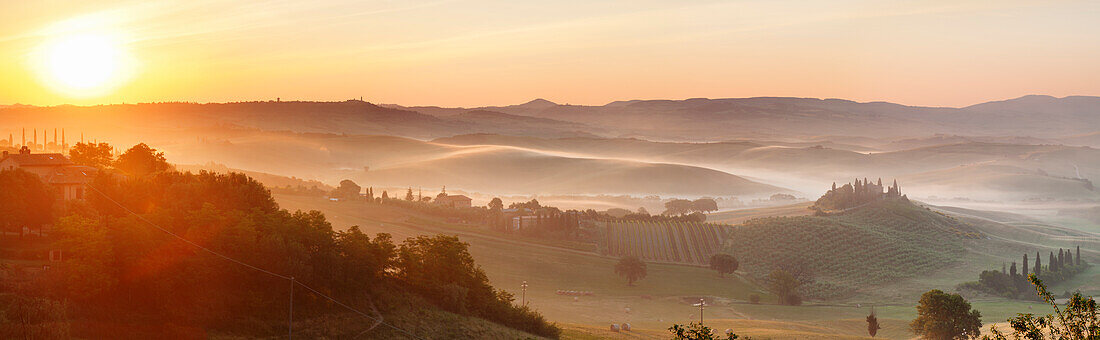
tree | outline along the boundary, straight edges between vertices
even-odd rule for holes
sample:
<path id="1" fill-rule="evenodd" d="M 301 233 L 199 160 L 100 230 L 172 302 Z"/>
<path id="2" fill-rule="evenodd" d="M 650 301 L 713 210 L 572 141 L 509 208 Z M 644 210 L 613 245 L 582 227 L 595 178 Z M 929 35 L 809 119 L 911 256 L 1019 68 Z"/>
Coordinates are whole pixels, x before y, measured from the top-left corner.
<path id="1" fill-rule="evenodd" d="M 1066 304 L 1065 310 L 1060 310 L 1055 298 L 1037 276 L 1033 274 L 1028 276 L 1028 280 L 1034 285 L 1039 296 L 1053 308 L 1054 313 L 1043 316 L 1036 316 L 1030 313 L 1021 313 L 1016 317 L 1007 319 L 1013 331 L 1013 339 L 1052 340 L 1090 340 L 1100 338 L 1100 322 L 1097 317 L 1098 313 L 1096 301 L 1090 297 L 1086 299 L 1078 293 L 1074 293 Z M 984 339 L 1009 340 L 1007 336 L 991 325 L 990 330 L 991 335 Z"/>
<path id="2" fill-rule="evenodd" d="M 634 282 L 643 278 L 647 275 L 647 271 L 646 264 L 636 256 L 626 256 L 619 260 L 614 269 L 616 274 L 625 278 L 628 280 L 628 285 L 633 286 Z"/>
<path id="3" fill-rule="evenodd" d="M 1011 266 L 1009 270 L 1009 275 L 1015 279 L 1015 278 L 1017 275 L 1017 267 L 1016 262 L 1012 262 Z"/>
<path id="4" fill-rule="evenodd" d="M 376 286 L 384 276 L 386 271 L 394 267 L 394 259 L 396 255 L 396 246 L 391 240 L 391 235 L 384 233 L 378 233 L 372 241 L 370 236 L 362 232 L 358 226 L 352 226 L 346 231 L 335 232 L 335 244 L 342 266 L 343 277 L 341 281 L 344 288 L 350 290 Z"/>
<path id="5" fill-rule="evenodd" d="M 413 201 L 414 199 L 414 197 L 411 188 L 408 188 L 405 198 L 406 201 Z"/>
<path id="6" fill-rule="evenodd" d="M 1058 270 L 1057 265 L 1056 259 L 1052 251 L 1049 253 L 1048 260 L 1048 269 L 1053 272 L 1054 271 Z"/>
<path id="7" fill-rule="evenodd" d="M 739 336 L 729 331 L 724 338 L 716 334 L 708 327 L 697 323 L 692 322 L 687 327 L 679 324 L 675 324 L 667 329 L 673 334 L 673 340 L 730 340 L 739 339 Z"/>
<path id="8" fill-rule="evenodd" d="M 132 177 L 144 177 L 148 175 L 169 170 L 170 167 L 166 160 L 163 152 L 158 152 L 154 149 L 143 143 L 139 143 L 129 149 L 119 157 L 115 164 L 115 168 Z"/>
<path id="9" fill-rule="evenodd" d="M 958 294 L 949 294 L 939 290 L 930 290 L 922 295 L 917 307 L 918 317 L 910 325 L 912 332 L 927 339 L 963 339 L 976 338 L 980 335 L 981 321 L 981 315 L 979 311 L 972 309 L 970 303 Z"/>
<path id="10" fill-rule="evenodd" d="M 19 235 L 23 236 L 24 225 L 29 228 L 38 227 L 41 234 L 41 226 L 51 221 L 55 199 L 49 187 L 35 174 L 20 169 L 10 170 L 0 171 L 0 226 L 5 231 L 12 229 L 18 229 Z"/>
<path id="11" fill-rule="evenodd" d="M 1076 261 L 1075 265 L 1080 266 L 1081 264 L 1081 257 L 1080 248 L 1079 244 L 1076 248 Z"/>
<path id="12" fill-rule="evenodd" d="M 381 196 L 381 199 L 385 200 L 389 199 L 388 192 L 385 190 L 384 190 Z"/>
<path id="13" fill-rule="evenodd" d="M 710 260 L 710 268 L 717 271 L 720 275 L 720 277 L 724 277 L 725 274 L 732 274 L 739 268 L 739 262 L 733 255 L 721 253 L 713 255 Z"/>
<path id="14" fill-rule="evenodd" d="M 639 207 L 636 212 L 638 215 L 649 216 L 650 214 L 647 209 L 646 209 L 643 207 Z"/>
<path id="15" fill-rule="evenodd" d="M 779 298 L 779 303 L 785 305 L 801 305 L 801 297 L 798 292 L 798 288 L 801 286 L 801 282 L 788 272 L 780 269 L 774 269 L 766 278 L 770 291 Z"/>
<path id="16" fill-rule="evenodd" d="M 488 204 L 489 209 L 496 212 L 501 212 L 503 209 L 503 204 L 502 200 L 498 197 L 494 197 Z"/>
<path id="17" fill-rule="evenodd" d="M 881 327 L 874 313 L 873 308 L 871 312 L 867 317 L 866 320 L 868 324 L 868 333 L 872 338 L 876 336 L 877 332 Z"/>
<path id="18" fill-rule="evenodd" d="M 332 191 L 331 196 L 337 198 L 344 200 L 355 200 L 359 199 L 359 195 L 362 189 L 358 184 L 351 180 L 345 179 L 340 182 L 338 187 Z"/>
<path id="19" fill-rule="evenodd" d="M 683 199 L 674 199 L 664 203 L 666 209 L 664 213 L 666 215 L 682 215 L 691 212 L 693 208 L 692 201 L 687 200 Z"/>
<path id="20" fill-rule="evenodd" d="M 1037 252 L 1035 259 L 1035 266 L 1033 272 L 1036 275 L 1041 275 L 1041 258 L 1039 253 Z"/>
<path id="21" fill-rule="evenodd" d="M 90 166 L 102 169 L 110 166 L 113 161 L 112 148 L 108 143 L 100 143 L 96 144 L 90 143 L 78 143 L 73 146 L 69 153 L 70 158 L 73 163 L 80 165 Z"/>
<path id="22" fill-rule="evenodd" d="M 1028 274 L 1029 269 L 1028 260 L 1028 256 L 1025 252 L 1023 259 L 1022 268 L 1022 274 L 1025 278 Z"/>
<path id="23" fill-rule="evenodd" d="M 606 212 L 606 214 L 612 217 L 617 218 L 623 218 L 632 213 L 631 212 L 631 211 L 621 208 L 609 208 Z"/>
<path id="24" fill-rule="evenodd" d="M 692 210 L 697 211 L 704 212 L 717 211 L 718 207 L 715 200 L 710 198 L 701 198 L 692 202 Z"/>

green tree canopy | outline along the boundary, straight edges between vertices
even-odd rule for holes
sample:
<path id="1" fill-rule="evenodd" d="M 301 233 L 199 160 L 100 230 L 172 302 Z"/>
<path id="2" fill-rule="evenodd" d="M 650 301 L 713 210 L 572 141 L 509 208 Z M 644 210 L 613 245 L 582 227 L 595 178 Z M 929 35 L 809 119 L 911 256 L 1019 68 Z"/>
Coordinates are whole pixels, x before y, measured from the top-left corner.
<path id="1" fill-rule="evenodd" d="M 52 217 L 53 207 L 55 201 L 53 193 L 47 185 L 41 181 L 37 175 L 20 169 L 0 171 L 0 225 L 5 231 L 17 229 L 21 236 L 24 227 L 39 227 L 50 222 Z"/>
<path id="2" fill-rule="evenodd" d="M 779 299 L 779 304 L 790 305 L 801 305 L 801 297 L 797 289 L 801 286 L 801 282 L 792 274 L 784 270 L 776 269 L 771 272 L 766 278 L 768 285 L 769 291 L 776 295 Z"/>
<path id="3" fill-rule="evenodd" d="M 154 149 L 143 143 L 138 143 L 119 156 L 115 164 L 115 168 L 124 173 L 130 176 L 138 178 L 170 169 L 163 152 L 158 152 Z"/>
<path id="4" fill-rule="evenodd" d="M 642 279 L 647 275 L 647 271 L 646 264 L 636 256 L 626 256 L 619 260 L 614 269 L 616 274 L 620 275 L 628 280 L 628 285 L 633 285 L 635 281 Z"/>
<path id="5" fill-rule="evenodd" d="M 692 201 L 684 199 L 672 199 L 664 204 L 666 209 L 664 213 L 666 215 L 681 215 L 686 214 L 690 212 L 694 209 Z"/>
<path id="6" fill-rule="evenodd" d="M 701 198 L 696 200 L 692 201 L 692 210 L 702 212 L 706 212 L 717 211 L 718 207 L 716 201 L 711 198 Z"/>
<path id="7" fill-rule="evenodd" d="M 76 143 L 69 152 L 70 160 L 76 164 L 95 167 L 100 169 L 110 167 L 113 161 L 112 148 L 108 143 Z"/>
<path id="8" fill-rule="evenodd" d="M 917 307 L 918 317 L 910 325 L 912 332 L 926 339 L 963 339 L 976 338 L 980 335 L 981 321 L 981 315 L 979 311 L 972 309 L 970 303 L 958 294 L 949 294 L 939 290 L 930 290 L 922 295 Z"/>
<path id="9" fill-rule="evenodd" d="M 739 261 L 732 255 L 723 253 L 712 255 L 710 262 L 710 268 L 718 272 L 722 278 L 726 274 L 732 274 L 739 268 Z"/>
<path id="10" fill-rule="evenodd" d="M 361 187 L 353 181 L 346 179 L 340 182 L 338 187 L 333 190 L 331 196 L 343 200 L 358 200 L 360 197 Z"/>
<path id="11" fill-rule="evenodd" d="M 710 328 L 702 324 L 692 322 L 687 326 L 676 324 L 668 328 L 669 332 L 673 334 L 673 340 L 730 340 L 739 339 L 739 336 L 731 332 L 728 333 L 723 337 L 717 334 Z"/>

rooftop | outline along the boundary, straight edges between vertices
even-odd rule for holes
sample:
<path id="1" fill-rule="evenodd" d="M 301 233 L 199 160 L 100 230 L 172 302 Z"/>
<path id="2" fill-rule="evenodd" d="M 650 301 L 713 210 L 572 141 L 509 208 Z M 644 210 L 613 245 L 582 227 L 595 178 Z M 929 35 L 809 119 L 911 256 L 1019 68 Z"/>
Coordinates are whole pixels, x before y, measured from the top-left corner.
<path id="1" fill-rule="evenodd" d="M 64 166 L 73 164 L 70 160 L 59 153 L 40 153 L 36 154 L 23 153 L 19 154 L 9 154 L 1 159 L 0 161 L 12 160 L 20 167 L 29 166 Z"/>

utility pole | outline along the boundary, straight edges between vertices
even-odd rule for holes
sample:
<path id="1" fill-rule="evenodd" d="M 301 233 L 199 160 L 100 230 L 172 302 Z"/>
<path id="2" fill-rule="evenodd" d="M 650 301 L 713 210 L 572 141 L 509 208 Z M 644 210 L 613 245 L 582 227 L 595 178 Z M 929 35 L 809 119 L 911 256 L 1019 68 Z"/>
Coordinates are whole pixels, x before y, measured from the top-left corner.
<path id="1" fill-rule="evenodd" d="M 522 306 L 526 306 L 526 301 L 525 296 L 528 285 L 527 281 L 525 280 L 524 280 L 521 285 L 522 289 Z"/>
<path id="2" fill-rule="evenodd" d="M 695 306 L 698 306 L 700 310 L 699 316 L 700 320 L 700 325 L 704 324 L 703 323 L 703 312 L 705 304 L 705 300 L 701 298 L 698 304 L 695 304 Z"/>
<path id="3" fill-rule="evenodd" d="M 292 275 L 290 278 L 290 298 L 288 318 L 288 339 L 292 339 L 293 333 L 293 292 L 295 283 L 295 279 Z"/>

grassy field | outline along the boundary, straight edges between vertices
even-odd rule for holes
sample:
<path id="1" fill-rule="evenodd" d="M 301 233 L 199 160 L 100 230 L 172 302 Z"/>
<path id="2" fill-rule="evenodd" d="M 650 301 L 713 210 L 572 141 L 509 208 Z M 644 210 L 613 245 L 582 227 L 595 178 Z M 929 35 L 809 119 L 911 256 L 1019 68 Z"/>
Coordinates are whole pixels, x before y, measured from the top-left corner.
<path id="1" fill-rule="evenodd" d="M 994 240 L 960 240 L 964 253 L 949 266 L 917 276 L 869 286 L 856 297 L 826 302 L 809 301 L 806 306 L 774 306 L 774 298 L 749 278 L 741 276 L 721 278 L 707 268 L 679 265 L 649 264 L 649 275 L 631 288 L 612 272 L 615 259 L 584 251 L 495 236 L 474 226 L 455 226 L 393 207 L 332 202 L 310 197 L 276 195 L 277 200 L 284 209 L 321 209 L 338 230 L 356 224 L 368 232 L 389 232 L 398 240 L 414 235 L 443 233 L 457 235 L 471 245 L 471 252 L 495 285 L 522 297 L 521 282 L 528 281 L 526 301 L 548 318 L 563 325 L 566 339 L 663 339 L 668 337 L 667 328 L 674 323 L 685 323 L 698 319 L 698 309 L 690 305 L 703 296 L 712 305 L 703 312 L 708 324 L 719 330 L 731 328 L 741 334 L 762 338 L 785 339 L 841 339 L 867 336 L 865 318 L 873 304 L 883 326 L 877 338 L 911 338 L 907 324 L 916 316 L 915 305 L 920 293 L 934 288 L 950 291 L 960 282 L 974 280 L 982 269 L 998 267 L 1021 249 L 1065 245 L 1063 241 L 1049 239 L 1050 229 L 1032 226 L 1013 226 L 962 219 Z M 971 297 L 972 304 L 982 312 L 985 323 L 1000 322 L 1019 312 L 1047 313 L 1049 308 L 1042 304 L 996 298 Z M 1093 269 L 1068 283 L 1054 287 L 1060 293 L 1064 286 L 1095 286 L 1100 270 Z M 633 332 L 613 333 L 608 330 L 609 324 L 629 322 L 635 327 Z M 575 298 L 556 294 L 557 290 L 593 291 L 594 295 Z M 763 304 L 755 305 L 744 302 L 751 293 L 763 296 Z M 1089 237 L 1075 234 L 1075 240 Z M 1025 240 L 1009 242 L 999 238 Z"/>

